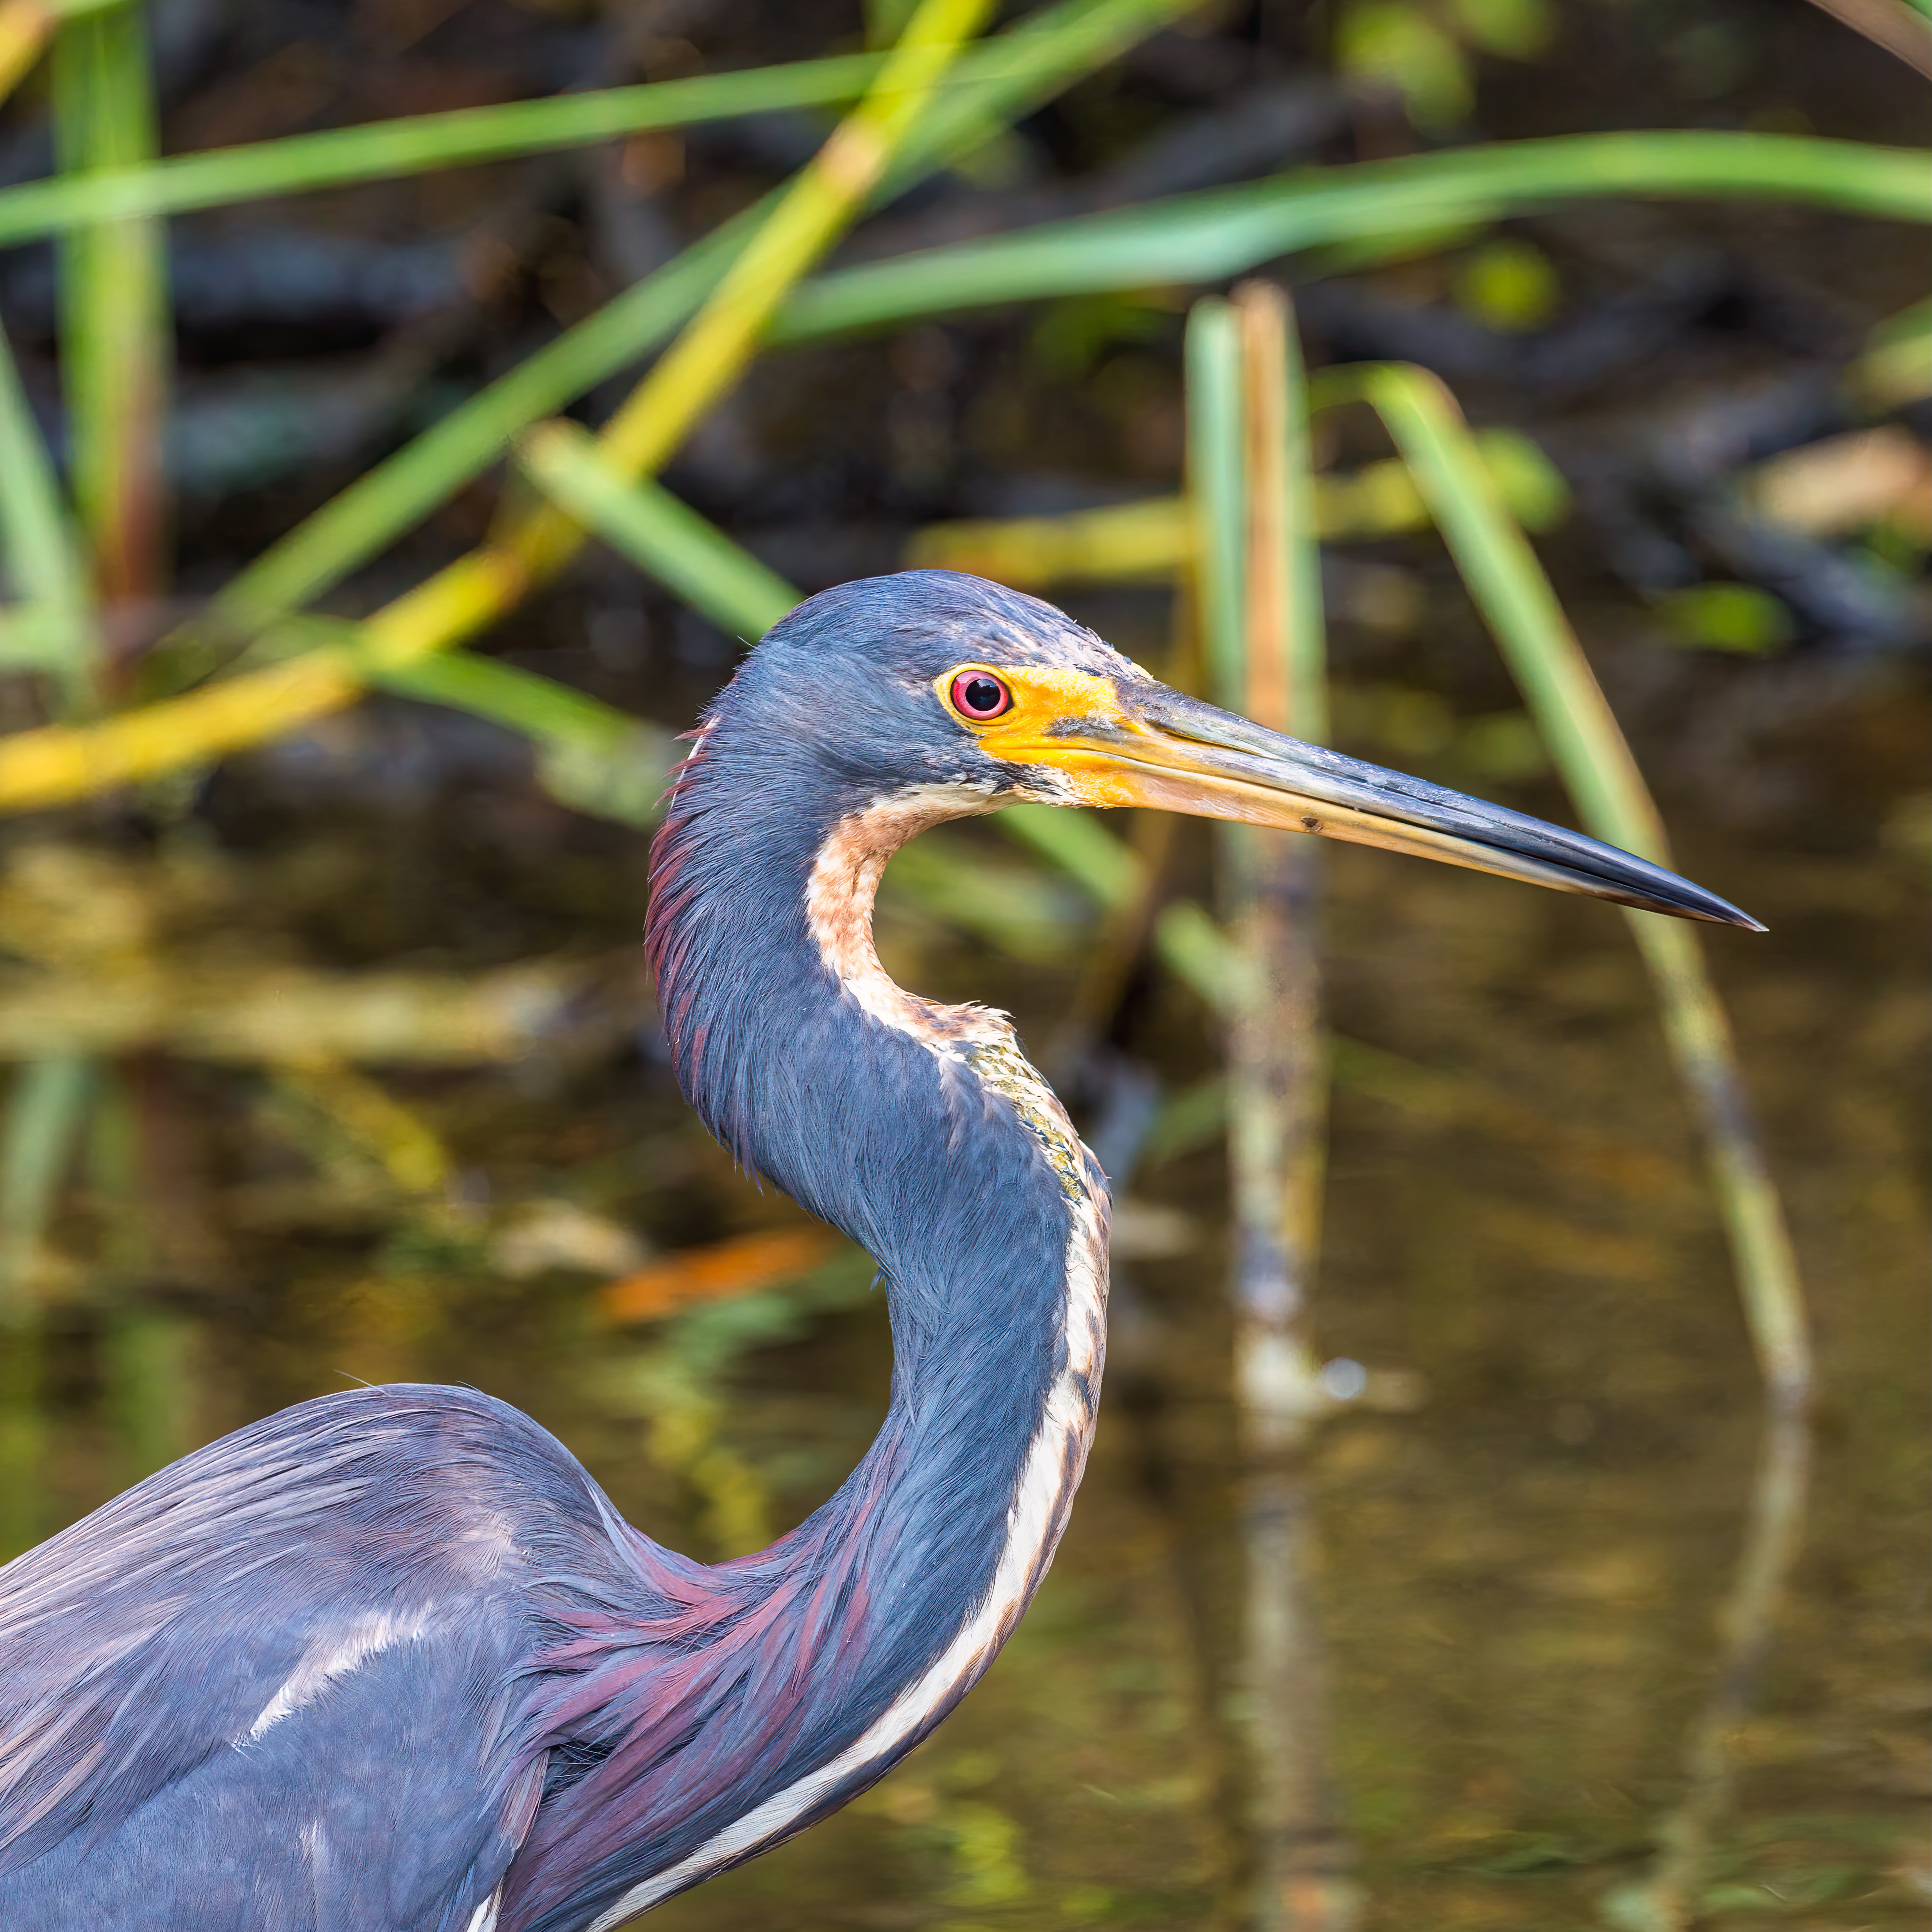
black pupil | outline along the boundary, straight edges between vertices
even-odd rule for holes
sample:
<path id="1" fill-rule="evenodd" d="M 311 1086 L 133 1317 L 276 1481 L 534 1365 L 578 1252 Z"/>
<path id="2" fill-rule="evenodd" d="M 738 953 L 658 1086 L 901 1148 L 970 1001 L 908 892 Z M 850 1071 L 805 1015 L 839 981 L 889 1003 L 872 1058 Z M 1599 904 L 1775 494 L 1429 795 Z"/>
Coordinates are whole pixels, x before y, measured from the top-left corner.
<path id="1" fill-rule="evenodd" d="M 998 706 L 1002 695 L 1000 686 L 994 680 L 984 677 L 975 677 L 967 683 L 964 694 L 966 708 L 976 712 L 991 712 Z"/>

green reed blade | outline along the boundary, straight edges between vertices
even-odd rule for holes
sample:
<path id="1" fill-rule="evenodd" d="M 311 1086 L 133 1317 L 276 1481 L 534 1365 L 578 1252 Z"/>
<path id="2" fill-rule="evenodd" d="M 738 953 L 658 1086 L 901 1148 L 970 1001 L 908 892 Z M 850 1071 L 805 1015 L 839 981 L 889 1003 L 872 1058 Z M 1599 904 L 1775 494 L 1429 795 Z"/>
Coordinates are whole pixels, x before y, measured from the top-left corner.
<path id="1" fill-rule="evenodd" d="M 534 741 L 538 779 L 561 803 L 638 828 L 656 823 L 664 788 L 680 754 L 671 734 L 541 676 L 504 663 L 458 651 L 427 658 L 408 668 L 379 674 L 371 681 L 394 694 L 460 710 L 516 730 Z"/>
<path id="2" fill-rule="evenodd" d="M 1233 1380 L 1246 1462 L 1238 1487 L 1246 1579 L 1241 1676 L 1247 1687 L 1250 1848 L 1258 1932 L 1348 1922 L 1357 1905 L 1326 1761 L 1325 1690 L 1308 1600 L 1308 1505 L 1295 1452 L 1335 1400 L 1323 1385 L 1310 1326 L 1327 1141 L 1328 1048 L 1321 1008 L 1317 936 L 1322 856 L 1315 840 L 1245 825 L 1219 826 L 1222 892 L 1249 975 L 1230 1015 L 1226 1050 L 1228 1154 L 1234 1240 L 1228 1282 L 1234 1324 Z M 1252 280 L 1235 289 L 1232 304 L 1238 337 L 1243 496 L 1240 709 L 1266 728 L 1311 738 L 1326 724 L 1326 677 L 1304 381 L 1298 342 L 1286 295 L 1273 283 Z"/>
<path id="3" fill-rule="evenodd" d="M 538 426 L 520 440 L 518 453 L 524 472 L 558 507 L 741 641 L 756 641 L 800 601 L 800 593 L 652 478 L 632 484 L 601 459 L 595 439 L 574 424 L 556 421 Z"/>
<path id="4" fill-rule="evenodd" d="M 642 721 L 559 682 L 502 661 L 454 652 L 374 674 L 378 687 L 394 693 L 464 710 L 534 738 L 574 744 L 588 749 L 615 750 L 647 728 Z"/>
<path id="5" fill-rule="evenodd" d="M 86 573 L 58 488 L 52 463 L 32 415 L 4 330 L 0 330 L 0 563 L 24 607 L 8 613 L 4 628 L 0 628 L 0 666 L 30 665 L 48 670 L 61 682 L 68 710 L 84 708 L 91 696 L 98 654 Z"/>
<path id="6" fill-rule="evenodd" d="M 1230 1175 L 1238 1240 L 1232 1288 L 1237 1314 L 1237 1382 L 1250 1439 L 1264 1450 L 1291 1448 L 1324 1406 L 1306 1324 L 1318 1242 L 1327 1084 L 1315 934 L 1321 874 L 1319 848 L 1307 838 L 1238 824 L 1217 827 L 1222 898 L 1237 944 L 1251 967 L 1248 993 L 1229 1016 Z M 1204 614 L 1239 598 L 1230 664 L 1215 664 L 1225 703 L 1271 730 L 1318 740 L 1327 727 L 1326 671 L 1303 366 L 1286 296 L 1273 284 L 1256 280 L 1238 286 L 1232 300 L 1235 453 L 1241 470 L 1232 556 L 1204 548 L 1198 579 Z M 1280 1720 L 1282 1666 L 1262 1673 L 1276 1684 L 1275 1714 L 1258 1742 L 1269 1768 L 1263 1855 L 1285 1885 L 1306 1818 L 1289 1827 L 1290 1794 L 1306 1782 L 1289 1770 L 1293 1727 Z M 1190 390 L 1209 410 L 1226 406 L 1212 386 Z M 1214 578 L 1222 570 L 1239 573 L 1237 585 L 1216 588 Z"/>
<path id="7" fill-rule="evenodd" d="M 1245 448 L 1239 330 L 1233 308 L 1218 297 L 1196 302 L 1190 311 L 1184 344 L 1188 508 L 1193 526 L 1194 580 L 1210 689 L 1216 704 L 1238 709 L 1243 701 L 1246 614 Z"/>
<path id="8" fill-rule="evenodd" d="M 172 356 L 164 232 L 153 222 L 128 220 L 84 228 L 65 236 L 60 255 L 62 368 L 68 404 L 74 490 L 102 593 L 111 601 L 152 596 L 161 575 L 162 422 Z M 155 115 L 144 17 L 131 3 L 67 21 L 56 37 L 52 72 L 56 149 L 64 172 L 74 176 L 146 160 L 155 152 Z"/>
<path id="9" fill-rule="evenodd" d="M 1498 641 L 1584 823 L 1595 836 L 1667 865 L 1670 854 L 1660 818 L 1615 718 L 1531 546 L 1503 505 L 1451 395 L 1436 376 L 1418 368 L 1384 366 L 1341 372 L 1325 395 L 1360 394 L 1376 409 L 1429 501 L 1452 555 Z M 1753 1125 L 1726 1017 L 1706 970 L 1699 936 L 1686 922 L 1634 910 L 1626 914 L 1652 979 L 1673 1057 L 1700 1121 L 1754 1346 L 1766 1385 L 1782 1402 L 1802 1406 L 1813 1372 L 1801 1283 L 1780 1203 Z"/>
<path id="10" fill-rule="evenodd" d="M 926 250 L 824 275 L 800 287 L 781 311 L 771 340 L 800 342 L 990 304 L 1220 280 L 1273 258 L 1325 244 L 1489 220 L 1586 196 L 1770 196 L 1810 202 L 1868 217 L 1922 222 L 1932 218 L 1932 169 L 1918 152 L 1774 135 L 1694 131 L 1570 136 L 1504 143 L 1294 175 L 1040 226 L 1010 235 Z"/>
<path id="11" fill-rule="evenodd" d="M 639 132 L 686 126 L 777 110 L 838 104 L 857 98 L 878 70 L 879 56 L 859 54 L 494 106 L 418 116 L 169 158 L 145 167 L 117 169 L 86 178 L 35 182 L 0 190 L 0 247 L 104 220 L 161 215 L 504 159 L 617 138 Z"/>
<path id="12" fill-rule="evenodd" d="M 661 795 L 679 754 L 670 733 L 544 676 L 503 662 L 458 650 L 421 658 L 406 666 L 371 669 L 368 681 L 393 694 L 464 712 L 517 732 L 533 742 L 538 780 L 557 800 L 574 808 L 638 827 L 656 823 Z M 361 643 L 358 626 L 333 626 L 352 650 Z"/>
<path id="13" fill-rule="evenodd" d="M 283 538 L 235 579 L 216 602 L 212 620 L 218 629 L 244 636 L 316 596 L 380 552 L 502 455 L 514 436 L 660 346 L 710 292 L 783 190 L 776 190 L 470 399 L 393 457 L 378 465 Z M 891 170 L 873 205 L 886 201 L 1117 55 L 1162 22 L 1189 10 L 1198 0 L 1062 0 L 962 57 L 958 80 L 948 83 Z"/>
<path id="14" fill-rule="evenodd" d="M 1291 307 L 1286 319 L 1281 353 L 1284 366 L 1282 501 L 1280 513 L 1286 576 L 1286 656 L 1288 730 L 1310 742 L 1326 743 L 1330 729 L 1327 633 L 1322 593 L 1319 536 L 1322 521 L 1311 432 L 1308 379 L 1297 323 Z M 1534 445 L 1520 439 L 1532 477 L 1551 467 Z M 1537 494 L 1533 482 L 1521 484 L 1514 472 L 1504 486 L 1506 499 Z M 1492 476 L 1498 472 L 1499 451 L 1485 446 L 1480 458 Z"/>
<path id="15" fill-rule="evenodd" d="M 167 214 L 530 154 L 644 132 L 856 100 L 876 74 L 883 56 L 876 51 L 480 108 L 418 116 L 168 158 L 147 167 L 117 170 L 85 181 L 34 182 L 0 190 L 0 246 L 8 246 L 101 220 Z M 1027 64 L 999 46 L 962 58 L 957 74 L 942 83 L 968 114 L 981 117 Z M 6 23 L 13 9 L 0 5 L 0 82 L 4 83 Z M 20 19 L 47 17 L 40 0 L 28 0 Z M 1139 9 L 1160 18 L 1186 10 L 1172 4 Z M 118 4 L 119 0 L 88 0 L 69 14 Z M 1102 14 L 1092 4 L 1062 13 Z"/>

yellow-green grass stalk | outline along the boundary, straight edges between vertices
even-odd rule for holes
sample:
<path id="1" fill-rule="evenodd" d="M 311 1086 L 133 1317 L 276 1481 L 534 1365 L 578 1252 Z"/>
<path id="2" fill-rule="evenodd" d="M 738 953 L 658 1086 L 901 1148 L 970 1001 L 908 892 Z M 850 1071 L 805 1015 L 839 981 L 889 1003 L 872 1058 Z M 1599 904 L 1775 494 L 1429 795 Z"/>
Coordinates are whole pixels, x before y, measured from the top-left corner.
<path id="1" fill-rule="evenodd" d="M 1671 860 L 1661 819 L 1622 734 L 1536 556 L 1490 482 L 1454 400 L 1438 377 L 1418 368 L 1384 365 L 1340 372 L 1322 389 L 1323 400 L 1358 395 L 1375 407 L 1413 471 L 1463 577 L 1497 640 L 1565 784 L 1592 833 L 1665 865 Z M 1634 911 L 1626 914 L 1654 982 L 1669 1042 L 1706 1142 L 1717 1196 L 1734 1257 L 1750 1336 L 1765 1382 L 1781 1402 L 1802 1407 L 1808 1398 L 1813 1370 L 1798 1269 L 1778 1195 L 1753 1126 L 1727 1021 L 1705 965 L 1699 933 L 1684 922 Z"/>
<path id="2" fill-rule="evenodd" d="M 0 665 L 44 670 L 57 682 L 66 710 L 85 710 L 92 698 L 98 649 L 87 574 L 48 452 L 32 417 L 4 330 L 0 330 L 0 560 L 18 604 L 6 612 L 6 625 L 0 629 Z"/>
<path id="3" fill-rule="evenodd" d="M 153 220 L 136 219 L 95 224 L 64 236 L 60 253 L 61 354 L 74 494 L 101 594 L 110 602 L 147 598 L 159 590 L 163 572 L 163 425 L 172 360 L 164 229 Z M 52 68 L 56 152 L 63 172 L 78 176 L 148 160 L 156 151 L 155 113 L 144 14 L 134 0 L 76 16 L 64 22 L 55 40 Z"/>
<path id="4" fill-rule="evenodd" d="M 0 811 L 22 811 L 57 805 L 179 770 L 285 734 L 353 702 L 370 682 L 425 656 L 417 604 L 408 598 L 374 615 L 362 628 L 358 646 L 332 643 L 172 700 L 147 705 L 87 727 L 46 726 L 0 740 Z M 514 560 L 484 551 L 461 574 L 436 581 L 434 608 L 452 637 L 482 628 L 523 593 L 529 580 Z"/>
<path id="5" fill-rule="evenodd" d="M 522 468 L 545 496 L 581 527 L 601 538 L 682 600 L 703 611 L 744 642 L 755 642 L 800 601 L 800 593 L 652 478 L 628 479 L 606 460 L 596 438 L 573 423 L 556 420 L 534 428 L 518 442 L 518 454 Z"/>

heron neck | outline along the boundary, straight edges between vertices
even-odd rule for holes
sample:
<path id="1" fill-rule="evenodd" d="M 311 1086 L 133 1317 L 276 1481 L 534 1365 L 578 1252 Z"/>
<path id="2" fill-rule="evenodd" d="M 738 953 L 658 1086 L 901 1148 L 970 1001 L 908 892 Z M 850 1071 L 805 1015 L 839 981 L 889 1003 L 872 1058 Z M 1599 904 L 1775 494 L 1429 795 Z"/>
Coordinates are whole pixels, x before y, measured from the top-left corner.
<path id="1" fill-rule="evenodd" d="M 667 1033 L 686 1093 L 738 1158 L 849 1235 L 878 1262 L 890 1306 L 896 1359 L 889 1414 L 868 1455 L 831 1501 L 788 1537 L 733 1570 L 847 1574 L 854 1580 L 849 1661 L 841 1695 L 881 1718 L 908 1696 L 922 1701 L 893 1754 L 910 1746 L 975 1678 L 1008 1634 L 1049 1563 L 1090 1442 L 1102 1358 L 1107 1204 L 1104 1181 L 1002 1015 L 923 1000 L 897 988 L 880 966 L 872 939 L 872 896 L 890 854 L 925 825 L 986 804 L 935 787 L 860 800 L 788 794 L 782 816 L 764 806 L 709 740 L 700 740 L 654 850 L 651 946 Z"/>

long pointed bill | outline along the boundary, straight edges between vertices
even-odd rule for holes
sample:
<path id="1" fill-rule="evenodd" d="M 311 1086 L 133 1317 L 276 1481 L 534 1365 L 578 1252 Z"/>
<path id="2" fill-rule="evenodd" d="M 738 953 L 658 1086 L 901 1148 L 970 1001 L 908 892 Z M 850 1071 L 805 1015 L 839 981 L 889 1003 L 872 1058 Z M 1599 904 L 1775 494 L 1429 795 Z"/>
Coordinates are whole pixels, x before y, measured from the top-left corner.
<path id="1" fill-rule="evenodd" d="M 1762 931 L 1760 923 L 1724 899 L 1651 862 L 1573 831 L 1268 730 L 1164 686 L 1033 668 L 1011 679 L 1015 712 L 980 734 L 986 749 L 1006 759 L 1049 767 L 1082 802 L 1101 806 L 1142 806 L 1288 829 L 1412 854 L 1655 912 Z"/>

